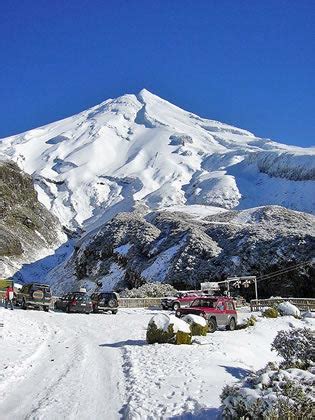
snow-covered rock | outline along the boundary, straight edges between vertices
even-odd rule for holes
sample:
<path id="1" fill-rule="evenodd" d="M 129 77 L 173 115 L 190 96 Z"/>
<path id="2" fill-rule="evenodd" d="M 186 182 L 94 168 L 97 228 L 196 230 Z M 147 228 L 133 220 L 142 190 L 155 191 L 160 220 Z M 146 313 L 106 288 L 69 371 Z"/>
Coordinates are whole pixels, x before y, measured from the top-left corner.
<path id="1" fill-rule="evenodd" d="M 28 265 L 36 260 L 42 260 L 41 265 L 40 273 L 43 274 L 51 268 L 52 261 L 47 257 L 54 254 L 55 249 L 67 241 L 67 236 L 63 231 L 58 219 L 48 211 L 44 205 L 38 201 L 38 197 L 33 185 L 32 178 L 24 172 L 12 161 L 0 161 L 0 194 L 1 198 L 0 209 L 0 270 L 1 276 L 10 276 L 18 271 L 24 264 L 23 271 L 26 279 L 30 281 L 37 277 L 35 272 L 28 270 Z M 68 252 L 67 245 L 63 250 L 59 249 L 61 255 Z M 54 264 L 58 263 L 58 254 L 53 259 Z M 22 276 L 16 276 L 16 280 L 23 279 Z"/>
<path id="2" fill-rule="evenodd" d="M 283 302 L 278 305 L 278 310 L 281 314 L 282 315 L 286 315 L 300 317 L 301 314 L 299 309 L 294 305 L 289 302 L 285 301 L 287 302 Z"/>
<path id="3" fill-rule="evenodd" d="M 51 281 L 56 284 L 63 281 L 69 272 L 74 273 L 74 282 L 86 279 L 97 281 L 105 278 L 109 280 L 110 268 L 114 262 L 125 271 L 118 288 L 136 287 L 145 282 L 172 283 L 178 290 L 184 287 L 195 288 L 206 279 L 217 281 L 232 275 L 259 275 L 294 266 L 311 258 L 310 253 L 315 244 L 314 216 L 307 214 L 288 210 L 278 206 L 269 206 L 239 211 L 226 211 L 199 218 L 190 213 L 162 211 L 145 214 L 138 212 L 120 214 L 81 241 L 72 257 L 66 265 L 55 272 Z M 298 268 L 290 273 L 259 282 L 259 294 L 268 298 L 271 294 L 313 296 L 315 292 L 315 286 L 311 265 Z M 242 288 L 242 295 L 253 296 L 253 288 Z M 127 254 L 125 245 L 129 243 Z"/>

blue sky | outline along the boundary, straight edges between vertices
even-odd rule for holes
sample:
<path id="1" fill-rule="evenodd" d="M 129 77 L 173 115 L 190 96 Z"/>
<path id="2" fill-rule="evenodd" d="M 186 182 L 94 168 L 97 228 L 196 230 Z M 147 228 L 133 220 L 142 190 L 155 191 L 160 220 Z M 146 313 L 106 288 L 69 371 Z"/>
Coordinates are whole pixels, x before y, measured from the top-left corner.
<path id="1" fill-rule="evenodd" d="M 55 1 L 3 0 L 1 4 L 0 27 L 0 138 L 69 116 L 111 97 L 139 91 L 144 87 L 183 108 L 208 118 L 220 120 L 252 131 L 256 134 L 290 144 L 310 146 L 315 144 L 315 1 L 311 0 L 173 0 L 156 1 L 97 0 Z"/>

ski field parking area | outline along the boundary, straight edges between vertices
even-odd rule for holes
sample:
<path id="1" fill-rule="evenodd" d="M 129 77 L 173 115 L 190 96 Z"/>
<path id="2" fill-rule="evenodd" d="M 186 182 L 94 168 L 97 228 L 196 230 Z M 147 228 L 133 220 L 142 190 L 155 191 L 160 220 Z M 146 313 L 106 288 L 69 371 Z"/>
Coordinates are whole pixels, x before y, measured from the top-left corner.
<path id="1" fill-rule="evenodd" d="M 208 418 L 217 418 L 220 412 L 220 395 L 223 386 L 239 380 L 250 371 L 264 367 L 268 361 L 278 360 L 276 354 L 270 350 L 270 345 L 278 330 L 289 329 L 291 325 L 299 327 L 313 326 L 314 319 L 300 320 L 287 316 L 276 319 L 259 318 L 255 326 L 235 331 L 217 331 L 204 337 L 193 337 L 193 345 L 145 344 L 146 328 L 151 317 L 158 311 L 139 309 L 120 309 L 117 315 L 104 314 L 69 314 L 54 312 L 6 310 L 1 306 L 0 311 L 0 366 L 0 404 L 1 420 L 35 419 L 107 419 Z M 250 314 L 242 313 L 240 317 Z"/>

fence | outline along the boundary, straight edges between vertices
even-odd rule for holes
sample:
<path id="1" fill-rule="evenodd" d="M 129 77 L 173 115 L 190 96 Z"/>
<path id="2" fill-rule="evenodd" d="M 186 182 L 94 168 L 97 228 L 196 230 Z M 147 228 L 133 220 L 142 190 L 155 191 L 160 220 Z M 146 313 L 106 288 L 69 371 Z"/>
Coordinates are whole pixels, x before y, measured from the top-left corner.
<path id="1" fill-rule="evenodd" d="M 119 298 L 119 306 L 123 308 L 139 308 L 156 307 L 160 307 L 161 303 L 161 298 Z"/>
<path id="2" fill-rule="evenodd" d="M 263 309 L 264 308 L 272 306 L 274 304 L 278 304 L 286 301 L 291 303 L 297 307 L 299 309 L 303 311 L 315 311 L 315 299 L 313 298 L 271 298 L 269 299 L 260 299 L 256 300 L 256 299 L 250 301 L 250 302 L 251 311 L 258 311 Z"/>

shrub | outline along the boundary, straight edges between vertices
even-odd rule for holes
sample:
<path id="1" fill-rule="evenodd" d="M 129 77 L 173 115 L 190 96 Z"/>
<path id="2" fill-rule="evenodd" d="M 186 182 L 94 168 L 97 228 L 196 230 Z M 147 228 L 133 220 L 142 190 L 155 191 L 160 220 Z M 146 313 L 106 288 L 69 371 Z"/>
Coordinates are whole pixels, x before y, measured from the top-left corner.
<path id="1" fill-rule="evenodd" d="M 256 324 L 257 320 L 255 316 L 253 315 L 251 315 L 250 318 L 247 319 L 247 324 L 246 322 L 247 327 L 254 326 Z"/>
<path id="2" fill-rule="evenodd" d="M 148 344 L 161 343 L 174 343 L 176 340 L 175 333 L 174 333 L 172 325 L 169 325 L 166 331 L 163 330 L 157 327 L 154 321 L 150 322 L 147 329 L 146 338 Z"/>
<path id="3" fill-rule="evenodd" d="M 315 354 L 314 356 L 315 349 L 313 336 L 311 330 L 306 328 L 293 328 L 288 331 L 279 331 L 274 340 L 271 346 L 271 349 L 277 352 L 284 360 L 283 366 L 290 367 L 296 367 L 307 368 L 315 362 Z"/>
<path id="4" fill-rule="evenodd" d="M 263 313 L 262 315 L 267 318 L 277 318 L 279 315 L 279 313 L 277 309 L 275 308 L 267 308 Z"/>
<path id="5" fill-rule="evenodd" d="M 206 336 L 208 332 L 208 325 L 206 320 L 202 317 L 197 315 L 189 314 L 185 316 L 184 315 L 183 320 L 189 324 L 192 336 Z"/>
<path id="6" fill-rule="evenodd" d="M 139 298 L 156 297 L 173 296 L 178 292 L 173 286 L 168 284 L 151 283 L 147 283 L 137 288 L 130 289 L 126 289 L 120 292 L 120 297 L 127 298 Z"/>
<path id="7" fill-rule="evenodd" d="M 191 344 L 191 339 L 192 335 L 181 331 L 178 331 L 176 334 L 176 343 L 177 345 L 184 344 Z"/>
<path id="8" fill-rule="evenodd" d="M 251 317 L 242 320 L 242 322 L 238 322 L 236 329 L 239 330 L 245 329 L 256 324 L 257 320 L 255 316 L 253 315 L 249 316 Z"/>
<path id="9" fill-rule="evenodd" d="M 225 386 L 220 397 L 222 404 L 223 418 L 236 419 L 242 418 L 249 419 L 279 419 L 312 418 L 312 409 L 315 399 L 313 383 L 314 383 L 315 375 L 311 372 L 298 369 L 293 369 L 283 370 L 279 369 L 273 364 L 269 364 L 265 368 L 250 375 L 238 384 L 231 386 Z"/>
<path id="10" fill-rule="evenodd" d="M 182 320 L 175 317 L 174 315 L 158 314 L 153 317 L 150 321 L 148 325 L 146 337 L 149 344 L 157 343 L 186 344 L 191 344 L 191 333 L 190 328 L 188 324 Z"/>

